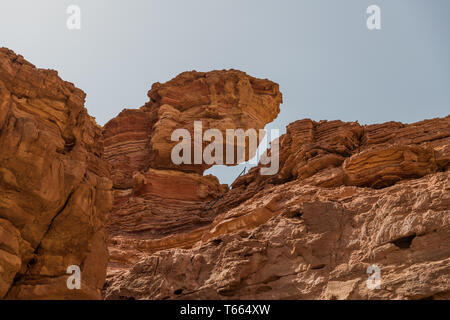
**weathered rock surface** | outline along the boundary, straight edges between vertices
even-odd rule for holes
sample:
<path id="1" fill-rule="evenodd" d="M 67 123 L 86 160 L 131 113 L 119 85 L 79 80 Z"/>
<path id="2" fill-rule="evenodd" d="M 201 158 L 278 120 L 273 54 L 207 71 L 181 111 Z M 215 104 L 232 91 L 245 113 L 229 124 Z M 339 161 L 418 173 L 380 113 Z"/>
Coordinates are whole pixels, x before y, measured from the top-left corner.
<path id="1" fill-rule="evenodd" d="M 103 133 L 105 149 L 105 159 L 111 164 L 114 183 L 115 201 L 113 209 L 109 215 L 107 225 L 110 236 L 110 272 L 130 267 L 141 258 L 141 248 L 163 248 L 167 240 L 183 246 L 188 246 L 197 241 L 199 237 L 183 236 L 189 232 L 199 233 L 198 229 L 210 224 L 214 218 L 207 209 L 209 203 L 221 197 L 227 191 L 227 186 L 221 185 L 216 177 L 202 175 L 205 170 L 212 166 L 207 164 L 193 165 L 186 164 L 176 165 L 171 161 L 171 150 L 179 141 L 171 141 L 172 132 L 177 129 L 187 129 L 194 140 L 194 121 L 201 121 L 203 132 L 209 129 L 218 129 L 225 139 L 227 129 L 262 129 L 277 116 L 282 98 L 278 85 L 268 80 L 257 79 L 236 70 L 229 71 L 195 72 L 185 72 L 165 84 L 155 83 L 148 94 L 150 101 L 138 110 L 125 110 L 105 125 Z M 224 160 L 227 155 L 225 146 L 224 151 Z M 208 143 L 202 143 L 204 149 Z"/>
<path id="2" fill-rule="evenodd" d="M 280 169 L 277 175 L 261 176 L 259 167 L 251 169 L 248 175 L 241 177 L 234 182 L 233 188 L 216 207 L 220 212 L 244 202 L 267 186 L 280 184 L 295 180 L 321 187 L 329 188 L 345 186 L 367 187 L 377 189 L 390 186 L 401 180 L 424 177 L 425 175 L 448 170 L 450 166 L 450 116 L 439 119 L 427 120 L 412 124 L 405 124 L 394 122 L 362 126 L 355 122 L 345 123 L 341 121 L 323 121 L 317 122 L 307 119 L 294 122 L 287 127 L 287 133 L 280 137 Z"/>
<path id="3" fill-rule="evenodd" d="M 165 84 L 155 83 L 148 93 L 150 101 L 138 110 L 125 110 L 106 124 L 104 130 L 105 151 L 106 159 L 113 165 L 115 185 L 121 188 L 131 188 L 133 173 L 151 167 L 155 169 L 169 170 L 171 169 L 202 174 L 207 169 L 213 166 L 204 164 L 195 165 L 192 151 L 192 164 L 175 165 L 171 159 L 171 150 L 179 141 L 171 141 L 172 132 L 178 129 L 185 129 L 190 132 L 190 136 L 194 141 L 194 121 L 201 121 L 203 131 L 210 129 L 219 129 L 225 139 L 227 129 L 263 129 L 266 124 L 274 120 L 279 112 L 279 106 L 282 101 L 282 96 L 279 90 L 278 85 L 268 80 L 256 79 L 238 70 L 214 71 L 206 73 L 198 72 L 185 72 Z M 226 150 L 224 149 L 224 164 L 226 156 Z"/>
<path id="4" fill-rule="evenodd" d="M 280 170 L 277 176 L 260 176 L 258 167 L 237 180 L 230 191 L 209 209 L 207 215 L 215 217 L 211 224 L 203 225 L 188 231 L 177 229 L 160 239 L 149 239 L 135 243 L 125 241 L 115 248 L 122 247 L 125 254 L 131 248 L 138 248 L 139 256 L 128 269 L 110 269 L 105 292 L 106 299 L 397 299 L 450 299 L 450 185 L 449 173 L 450 117 L 407 125 L 396 123 L 364 126 L 354 123 L 301 120 L 290 125 L 286 134 L 280 137 Z M 370 290 L 367 285 L 367 267 L 376 265 L 381 269 L 381 289 Z M 132 258 L 123 254 L 124 260 Z"/>
<path id="5" fill-rule="evenodd" d="M 109 179 L 108 164 L 102 160 L 101 129 L 89 115 L 84 107 L 85 94 L 70 83 L 62 81 L 55 71 L 38 69 L 10 50 L 2 48 L 0 52 L 0 299 L 99 299 L 106 274 L 107 254 L 104 218 L 112 203 L 112 183 Z M 81 290 L 69 290 L 66 284 L 67 268 L 73 264 L 81 267 Z"/>
<path id="6" fill-rule="evenodd" d="M 269 188 L 243 204 L 218 217 L 213 225 L 203 233 L 202 240 L 189 250 L 174 249 L 155 252 L 137 263 L 128 271 L 118 275 L 110 281 L 107 290 L 106 298 L 168 299 L 412 299 L 448 297 L 450 286 L 450 193 L 449 174 L 446 172 L 428 176 L 421 179 L 405 182 L 380 190 L 352 187 L 328 189 L 302 184 L 295 181 Z M 381 290 L 368 290 L 366 283 L 368 277 L 367 268 L 374 264 L 381 268 Z"/>
<path id="7" fill-rule="evenodd" d="M 280 171 L 274 176 L 260 176 L 260 165 L 236 180 L 230 190 L 215 177 L 201 175 L 210 165 L 174 165 L 171 160 L 171 150 L 177 142 L 171 141 L 171 133 L 178 128 L 188 129 L 193 137 L 193 121 L 202 121 L 203 129 L 216 128 L 225 136 L 225 129 L 261 129 L 277 116 L 282 97 L 277 84 L 249 76 L 239 71 L 186 72 L 164 84 L 156 83 L 148 93 L 150 101 L 138 110 L 125 110 L 101 129 L 83 108 L 85 94 L 70 83 L 62 81 L 55 71 L 39 69 L 7 49 L 0 49 L 0 299 L 99 299 L 102 293 L 110 299 L 450 299 L 450 116 L 411 124 L 391 123 L 363 126 L 355 122 L 299 120 L 289 125 L 286 134 L 280 137 Z M 66 268 L 72 265 L 81 266 L 82 290 L 68 290 Z M 370 289 L 367 284 L 369 266 L 380 269 L 380 289 Z M 107 284 L 103 287 L 108 260 L 107 245 L 110 253 Z"/>
<path id="8" fill-rule="evenodd" d="M 171 141 L 171 134 L 176 128 L 188 129 L 193 139 L 194 135 L 193 121 L 202 121 L 203 131 L 210 128 L 220 130 L 225 138 L 226 129 L 262 129 L 276 118 L 280 110 L 279 106 L 282 101 L 282 97 L 278 84 L 268 80 L 258 79 L 236 70 L 227 71 L 195 72 L 185 72 L 165 84 L 154 84 L 148 94 L 150 101 L 141 109 L 153 115 L 155 122 L 151 135 L 150 148 L 150 167 L 161 169 L 173 169 L 190 171 L 201 173 L 213 165 L 174 165 L 171 160 L 171 150 L 178 142 Z M 223 154 L 225 164 L 226 152 L 224 147 Z M 249 154 L 246 159 L 252 158 L 254 154 Z M 204 143 L 203 148 L 208 144 Z"/>
<path id="9" fill-rule="evenodd" d="M 157 248 L 166 246 L 167 237 L 176 234 L 190 231 L 209 224 L 213 221 L 211 216 L 203 216 L 205 204 L 221 195 L 226 191 L 226 187 L 219 184 L 218 179 L 212 176 L 201 176 L 197 174 L 172 171 L 149 169 L 146 173 L 135 173 L 135 184 L 132 190 L 115 190 L 114 207 L 108 216 L 107 225 L 110 242 L 109 248 L 110 256 L 110 265 L 112 269 L 132 266 L 142 256 L 141 249 L 153 247 Z M 193 244 L 188 238 L 172 240 L 183 246 Z M 199 238 L 194 238 L 195 243 Z"/>

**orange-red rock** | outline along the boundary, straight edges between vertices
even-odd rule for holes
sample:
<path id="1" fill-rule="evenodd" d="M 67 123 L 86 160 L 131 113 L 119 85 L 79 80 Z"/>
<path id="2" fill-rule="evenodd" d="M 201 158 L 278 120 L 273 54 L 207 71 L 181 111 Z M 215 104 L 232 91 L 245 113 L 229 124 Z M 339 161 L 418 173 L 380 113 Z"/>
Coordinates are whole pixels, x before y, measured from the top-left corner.
<path id="1" fill-rule="evenodd" d="M 211 226 L 204 230 L 200 240 L 189 249 L 174 248 L 150 253 L 135 264 L 130 270 L 117 273 L 108 280 L 106 290 L 106 299 L 354 299 L 449 299 L 450 281 L 450 196 L 449 171 L 430 175 L 419 179 L 404 181 L 383 189 L 360 188 L 351 186 L 324 188 L 303 184 L 297 180 L 267 188 L 239 206 L 219 215 Z M 381 289 L 370 290 L 367 286 L 367 268 L 374 265 L 381 268 Z"/>
<path id="2" fill-rule="evenodd" d="M 261 176 L 258 167 L 238 179 L 230 190 L 208 210 L 213 222 L 188 230 L 177 229 L 167 233 L 164 238 L 135 241 L 125 240 L 111 246 L 122 259 L 122 267 L 132 260 L 134 266 L 123 269 L 110 268 L 105 293 L 107 299 L 395 299 L 448 299 L 450 290 L 450 193 L 449 174 L 450 116 L 407 125 L 396 123 L 366 126 L 338 121 L 297 121 L 288 126 L 287 133 L 280 138 L 280 172 L 273 176 Z M 367 269 L 371 266 L 379 266 L 382 275 L 381 289 L 372 290 L 367 287 Z M 139 251 L 138 255 L 126 255 L 134 251 Z"/>
<path id="3" fill-rule="evenodd" d="M 193 140 L 194 121 L 201 121 L 203 131 L 211 128 L 220 130 L 225 138 L 226 129 L 262 129 L 277 116 L 282 98 L 278 85 L 268 80 L 257 79 L 236 70 L 229 71 L 195 72 L 185 72 L 165 84 L 155 83 L 148 94 L 150 101 L 138 110 L 125 110 L 105 125 L 103 133 L 105 148 L 105 158 L 111 165 L 115 191 L 115 203 L 107 224 L 110 237 L 110 271 L 133 265 L 141 257 L 140 247 L 153 248 L 162 248 L 165 241 L 187 245 L 198 240 L 197 229 L 210 224 L 213 218 L 208 209 L 211 204 L 225 193 L 227 187 L 220 184 L 217 178 L 212 176 L 202 176 L 203 171 L 212 165 L 175 165 L 171 159 L 171 150 L 178 142 L 171 141 L 172 132 L 177 129 L 188 129 Z M 194 230 L 195 237 L 182 235 Z M 167 236 L 172 237 L 162 241 Z"/>
<path id="4" fill-rule="evenodd" d="M 223 210 L 241 203 L 267 186 L 276 185 L 295 180 L 312 185 L 329 188 L 345 185 L 362 187 L 381 188 L 390 186 L 401 180 L 421 177 L 429 174 L 448 170 L 450 166 L 450 115 L 445 118 L 427 120 L 412 124 L 390 123 L 362 126 L 355 122 L 347 123 L 339 121 L 323 121 L 317 122 L 307 119 L 294 122 L 287 127 L 287 133 L 280 137 L 280 169 L 277 175 L 261 177 L 259 168 L 253 168 L 248 175 L 241 177 L 234 182 L 233 188 L 216 207 Z"/>
<path id="5" fill-rule="evenodd" d="M 13 299 L 66 299 L 81 298 L 98 299 L 105 278 L 107 259 L 105 240 L 104 218 L 112 203 L 108 166 L 101 158 L 103 150 L 100 143 L 101 129 L 89 115 L 83 106 L 86 95 L 72 84 L 59 79 L 56 71 L 38 69 L 10 50 L 2 48 L 0 52 L 0 298 Z M 66 285 L 67 269 L 71 264 L 81 267 L 81 290 L 69 290 Z"/>
<path id="6" fill-rule="evenodd" d="M 211 128 L 220 130 L 225 138 L 225 129 L 263 129 L 266 124 L 274 120 L 279 112 L 279 106 L 282 101 L 282 96 L 279 90 L 278 85 L 268 80 L 258 79 L 236 70 L 206 72 L 186 72 L 163 84 L 158 83 L 154 84 L 148 94 L 150 101 L 138 110 L 125 110 L 105 125 L 104 136 L 106 149 L 105 154 L 116 170 L 115 182 L 122 187 L 130 187 L 133 172 L 151 167 L 157 169 L 172 169 L 190 172 L 202 173 L 213 165 L 201 165 L 189 164 L 175 165 L 171 159 L 171 150 L 179 141 L 171 141 L 171 134 L 177 129 L 187 129 L 194 140 L 194 121 L 202 121 L 203 131 Z M 226 156 L 226 150 L 224 150 L 224 164 Z M 204 143 L 203 148 L 208 144 Z"/>
<path id="7" fill-rule="evenodd" d="M 260 165 L 236 180 L 230 190 L 215 177 L 201 175 L 211 165 L 174 165 L 169 157 L 175 143 L 169 139 L 176 128 L 192 129 L 194 120 L 202 121 L 203 129 L 260 129 L 277 116 L 282 98 L 277 84 L 249 76 L 239 71 L 186 72 L 164 84 L 156 83 L 148 93 L 150 101 L 138 110 L 125 110 L 101 129 L 83 107 L 85 94 L 71 84 L 61 80 L 55 71 L 38 69 L 6 48 L 0 51 L 0 299 L 98 299 L 104 283 L 109 250 L 108 278 L 103 294 L 110 299 L 450 299 L 450 116 L 408 124 L 394 122 L 363 126 L 355 122 L 298 120 L 289 125 L 286 134 L 280 137 L 280 171 L 272 176 L 260 176 Z M 66 270 L 72 264 L 82 268 L 82 290 L 68 290 Z M 373 290 L 367 286 L 368 267 L 380 267 L 381 287 Z"/>

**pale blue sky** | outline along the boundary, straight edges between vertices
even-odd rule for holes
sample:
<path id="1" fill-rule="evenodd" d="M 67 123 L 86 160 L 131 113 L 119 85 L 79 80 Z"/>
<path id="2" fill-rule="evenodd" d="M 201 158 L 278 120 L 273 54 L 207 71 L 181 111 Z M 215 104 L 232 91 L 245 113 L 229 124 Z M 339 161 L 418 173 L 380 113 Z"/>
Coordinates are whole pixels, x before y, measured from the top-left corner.
<path id="1" fill-rule="evenodd" d="M 257 77 L 268 78 L 279 83 L 285 99 L 278 119 L 267 127 L 283 129 L 294 120 L 305 118 L 350 121 L 357 120 L 362 124 L 389 121 L 413 122 L 428 118 L 447 116 L 450 112 L 450 1 L 446 0 L 233 0 L 152 0 L 15 0 L 0 2 L 0 46 L 5 46 L 21 54 L 38 67 L 57 69 L 62 78 L 72 82 L 87 93 L 87 108 L 100 124 L 104 124 L 124 108 L 138 108 L 148 100 L 146 95 L 152 83 L 166 81 L 186 70 L 208 71 L 214 69 L 237 68 Z M 71 4 L 79 5 L 82 13 L 82 30 L 70 32 L 66 27 L 66 7 Z M 382 31 L 369 31 L 366 27 L 366 8 L 372 4 L 380 5 L 382 14 Z M 230 183 L 241 170 L 241 166 L 236 168 L 215 168 L 209 171 L 215 174 L 225 183 Z"/>

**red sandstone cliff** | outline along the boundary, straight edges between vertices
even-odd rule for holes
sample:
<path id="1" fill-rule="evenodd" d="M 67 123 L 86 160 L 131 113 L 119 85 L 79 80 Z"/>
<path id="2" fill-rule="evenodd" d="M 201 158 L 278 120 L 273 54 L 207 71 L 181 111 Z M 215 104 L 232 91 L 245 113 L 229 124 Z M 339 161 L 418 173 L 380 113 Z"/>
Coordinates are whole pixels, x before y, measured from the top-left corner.
<path id="1" fill-rule="evenodd" d="M 85 94 L 70 83 L 62 81 L 55 71 L 38 69 L 10 50 L 2 48 L 0 52 L 0 299 L 101 299 L 100 290 L 103 286 L 108 255 L 105 243 L 106 237 L 104 225 L 105 214 L 112 205 L 111 183 L 107 164 L 101 159 L 103 147 L 99 144 L 101 129 L 89 115 L 84 107 Z M 66 284 L 67 268 L 74 264 L 81 268 L 81 290 L 69 290 Z"/>
<path id="2" fill-rule="evenodd" d="M 115 203 L 108 220 L 108 228 L 112 237 L 109 246 L 111 256 L 105 293 L 107 299 L 390 299 L 449 298 L 450 282 L 450 188 L 448 171 L 450 164 L 450 117 L 430 120 L 408 125 L 393 122 L 366 126 L 338 121 L 322 121 L 300 120 L 289 125 L 286 134 L 280 137 L 280 169 L 278 175 L 262 176 L 258 167 L 236 180 L 232 189 L 219 196 L 222 191 L 214 177 L 201 177 L 204 168 L 174 167 L 167 155 L 172 145 L 163 142 L 178 125 L 191 126 L 196 117 L 189 113 L 192 107 L 198 114 L 211 107 L 206 97 L 212 92 L 196 83 L 197 76 L 195 72 L 154 87 L 161 88 L 157 97 L 150 91 L 151 102 L 138 110 L 127 110 L 104 127 L 106 157 L 114 169 L 112 173 L 116 182 Z M 367 288 L 367 268 L 374 264 L 381 268 L 382 286 L 378 291 Z M 235 93 L 241 90 L 228 90 L 221 95 L 223 100 L 233 99 L 236 103 L 222 109 L 223 118 L 236 107 L 243 115 L 248 111 L 235 101 L 241 100 Z M 208 117 L 222 130 L 227 126 L 221 122 L 215 122 L 214 111 L 201 118 L 208 123 Z M 165 121 L 150 120 L 155 113 L 170 124 L 159 130 L 154 128 Z M 213 72 L 217 76 L 226 82 L 228 73 Z M 206 197 L 195 196 L 203 184 Z M 271 120 L 272 116 L 261 120 L 259 127 Z M 277 98 L 272 89 L 263 94 Z M 270 108 L 274 104 L 262 105 L 258 98 L 261 109 Z M 117 158 L 119 149 L 127 158 Z M 269 82 L 262 87 L 278 88 Z M 176 116 L 166 110 L 175 110 Z"/>
<path id="3" fill-rule="evenodd" d="M 187 129 L 194 137 L 194 121 L 202 121 L 203 131 L 212 128 L 220 130 L 225 137 L 225 129 L 262 129 L 277 116 L 282 98 L 278 85 L 268 80 L 257 79 L 237 70 L 204 72 L 185 72 L 165 84 L 154 84 L 148 94 L 150 101 L 138 110 L 125 110 L 105 125 L 104 129 L 105 159 L 111 164 L 115 198 L 114 206 L 108 217 L 107 226 L 110 237 L 110 274 L 122 269 L 130 267 L 140 259 L 143 248 L 165 248 L 167 241 L 173 241 L 176 246 L 191 246 L 199 238 L 182 237 L 190 232 L 200 234 L 203 227 L 210 225 L 214 216 L 205 208 L 209 202 L 222 196 L 228 189 L 213 176 L 203 176 L 203 172 L 212 165 L 174 165 L 171 159 L 171 149 L 178 143 L 171 141 L 171 134 L 176 129 Z M 173 235 L 178 236 L 170 240 Z"/>

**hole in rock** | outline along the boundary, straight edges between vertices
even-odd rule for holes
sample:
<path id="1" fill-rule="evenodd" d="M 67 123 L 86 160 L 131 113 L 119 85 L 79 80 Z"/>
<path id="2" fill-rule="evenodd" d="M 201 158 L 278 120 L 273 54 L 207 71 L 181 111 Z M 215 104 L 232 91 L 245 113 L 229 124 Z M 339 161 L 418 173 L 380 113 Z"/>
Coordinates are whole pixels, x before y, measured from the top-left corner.
<path id="1" fill-rule="evenodd" d="M 223 296 L 233 296 L 237 291 L 241 289 L 241 286 L 239 285 L 235 284 L 227 287 L 219 288 L 217 291 L 217 293 Z"/>
<path id="2" fill-rule="evenodd" d="M 36 263 L 37 262 L 36 258 L 32 258 L 28 263 L 27 266 L 29 268 L 33 267 Z"/>
<path id="3" fill-rule="evenodd" d="M 22 279 L 23 275 L 19 274 L 18 274 L 14 277 L 13 282 L 16 283 L 18 282 Z"/>
<path id="4" fill-rule="evenodd" d="M 292 218 L 299 219 L 303 216 L 303 213 L 300 211 L 294 211 L 291 216 Z"/>
<path id="5" fill-rule="evenodd" d="M 183 289 L 178 289 L 174 291 L 174 294 L 177 295 L 181 295 L 183 293 Z"/>
<path id="6" fill-rule="evenodd" d="M 285 217 L 293 219 L 301 219 L 303 215 L 303 213 L 300 209 L 296 208 L 292 208 L 281 215 L 283 215 Z"/>
<path id="7" fill-rule="evenodd" d="M 410 248 L 412 241 L 416 236 L 415 234 L 410 236 L 400 238 L 396 240 L 392 241 L 392 243 L 396 246 L 401 249 L 406 249 Z"/>
<path id="8" fill-rule="evenodd" d="M 324 264 L 320 264 L 316 265 L 314 265 L 310 268 L 314 270 L 323 269 L 326 265 Z"/>
<path id="9" fill-rule="evenodd" d="M 215 245 L 217 246 L 218 245 L 222 243 L 222 239 L 218 238 L 217 239 L 213 239 L 211 242 Z"/>
<path id="10" fill-rule="evenodd" d="M 376 189 L 383 189 L 391 186 L 395 184 L 399 179 L 396 179 L 384 180 L 381 179 L 370 185 L 371 188 Z"/>
<path id="11" fill-rule="evenodd" d="M 312 150 L 314 151 L 311 151 L 309 155 L 309 159 L 311 159 L 317 156 L 319 153 L 317 150 Z"/>
<path id="12" fill-rule="evenodd" d="M 70 153 L 76 144 L 76 140 L 74 137 L 68 138 L 63 137 L 65 143 L 64 145 L 64 149 L 62 149 L 58 148 L 56 151 L 57 153 L 64 154 Z"/>
<path id="13" fill-rule="evenodd" d="M 73 149 L 75 145 L 75 141 L 72 142 L 68 143 L 67 142 L 64 146 L 64 151 L 65 153 L 69 153 Z"/>

